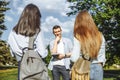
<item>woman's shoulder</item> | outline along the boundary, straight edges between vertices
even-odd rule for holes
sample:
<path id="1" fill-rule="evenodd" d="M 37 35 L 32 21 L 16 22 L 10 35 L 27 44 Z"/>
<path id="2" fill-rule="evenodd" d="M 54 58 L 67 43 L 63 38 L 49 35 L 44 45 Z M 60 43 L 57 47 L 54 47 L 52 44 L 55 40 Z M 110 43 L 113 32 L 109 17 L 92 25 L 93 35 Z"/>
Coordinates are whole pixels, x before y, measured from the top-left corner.
<path id="1" fill-rule="evenodd" d="M 73 41 L 79 43 L 80 41 L 75 37 L 74 36 Z"/>
<path id="2" fill-rule="evenodd" d="M 11 29 L 10 34 L 16 34 L 16 33 L 13 29 L 12 31 Z"/>
<path id="3" fill-rule="evenodd" d="M 9 36 L 12 36 L 17 35 L 15 31 L 11 30 L 9 34 Z"/>
<path id="4" fill-rule="evenodd" d="M 38 41 L 39 40 L 41 39 L 44 38 L 43 32 L 40 31 L 39 33 L 35 34 Z"/>
<path id="5" fill-rule="evenodd" d="M 105 41 L 105 38 L 103 33 L 101 32 L 100 31 L 101 35 L 102 41 Z"/>

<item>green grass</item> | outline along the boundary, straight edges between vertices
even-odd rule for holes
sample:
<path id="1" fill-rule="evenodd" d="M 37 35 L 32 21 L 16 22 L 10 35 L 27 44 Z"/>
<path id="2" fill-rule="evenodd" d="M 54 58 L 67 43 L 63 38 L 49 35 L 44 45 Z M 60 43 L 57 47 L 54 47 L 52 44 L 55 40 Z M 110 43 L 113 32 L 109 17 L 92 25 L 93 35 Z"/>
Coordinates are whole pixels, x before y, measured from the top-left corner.
<path id="1" fill-rule="evenodd" d="M 17 68 L 14 68 L 10 69 L 6 69 L 0 70 L 0 80 L 17 80 Z"/>
<path id="2" fill-rule="evenodd" d="M 17 68 L 15 67 L 0 67 L 0 80 L 17 80 Z M 120 70 L 104 70 L 104 80 L 120 80 Z M 51 78 L 52 78 L 51 72 L 49 70 L 49 74 Z M 53 79 L 51 79 L 51 80 L 52 80 Z"/>
<path id="3" fill-rule="evenodd" d="M 104 80 L 120 80 L 120 70 L 116 70 L 118 69 L 114 70 L 104 70 Z"/>

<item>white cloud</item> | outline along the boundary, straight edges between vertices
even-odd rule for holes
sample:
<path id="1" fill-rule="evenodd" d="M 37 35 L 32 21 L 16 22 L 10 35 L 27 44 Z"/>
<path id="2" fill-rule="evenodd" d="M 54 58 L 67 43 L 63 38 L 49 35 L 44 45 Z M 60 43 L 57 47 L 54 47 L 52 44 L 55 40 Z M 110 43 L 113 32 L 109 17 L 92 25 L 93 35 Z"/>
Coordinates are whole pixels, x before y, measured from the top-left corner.
<path id="1" fill-rule="evenodd" d="M 22 11 L 23 11 L 23 7 L 18 7 L 17 10 L 17 14 L 21 15 Z"/>
<path id="2" fill-rule="evenodd" d="M 36 5 L 37 5 L 41 12 L 42 16 L 41 26 L 42 30 L 46 33 L 51 33 L 48 36 L 50 37 L 51 36 L 52 28 L 55 24 L 56 26 L 56 24 L 61 26 L 64 34 L 68 33 L 66 34 L 71 33 L 72 29 L 73 31 L 74 19 L 68 18 L 66 15 L 66 13 L 70 11 L 71 10 L 67 7 L 70 5 L 67 1 L 66 3 L 66 0 L 10 0 L 10 4 L 9 7 L 11 8 L 7 14 L 6 18 L 5 19 L 9 22 L 6 22 L 10 28 L 7 29 L 12 29 L 12 27 L 16 24 L 19 19 L 19 17 L 21 14 L 24 8 L 27 4 L 32 3 Z M 13 23 L 10 22 L 13 21 Z M 11 26 L 9 25 L 10 23 L 11 25 Z"/>
<path id="3" fill-rule="evenodd" d="M 67 7 L 71 4 L 69 3 L 65 0 L 51 0 L 53 1 L 49 0 L 42 0 L 44 1 L 38 0 L 21 0 L 23 1 L 15 0 L 11 0 L 11 3 L 14 8 L 16 11 L 14 11 L 18 13 L 15 13 L 19 15 L 22 11 L 25 6 L 30 3 L 32 3 L 38 6 L 40 9 L 41 10 L 43 11 L 44 9 L 44 12 L 49 12 L 47 11 L 51 12 L 56 13 L 62 16 L 67 16 L 66 13 L 71 10 Z"/>
<path id="4" fill-rule="evenodd" d="M 12 0 L 13 5 L 12 3 L 13 7 L 17 8 L 16 7 L 18 6 L 18 0 Z"/>
<path id="5" fill-rule="evenodd" d="M 48 16 L 45 20 L 43 24 L 42 25 L 42 29 L 46 32 L 47 32 L 51 31 L 52 27 L 57 24 L 59 25 L 61 23 L 58 19 L 53 17 L 54 16 Z"/>
<path id="6" fill-rule="evenodd" d="M 65 21 L 63 24 L 63 22 L 61 23 L 63 30 L 63 32 L 68 33 L 70 33 L 71 30 L 73 30 L 74 23 L 74 19 L 70 19 L 72 20 Z"/>
<path id="7" fill-rule="evenodd" d="M 15 15 L 17 13 L 12 9 L 8 10 L 11 12 L 9 12 L 11 15 Z"/>
<path id="8" fill-rule="evenodd" d="M 64 32 L 65 32 L 69 33 L 73 27 L 74 23 L 74 19 L 69 20 L 67 21 L 61 22 L 59 19 L 52 16 L 49 16 L 49 18 L 48 16 L 42 25 L 42 29 L 46 32 L 52 32 L 52 27 L 55 25 L 60 25 L 63 31 Z"/>
<path id="9" fill-rule="evenodd" d="M 50 12 L 58 13 L 63 16 L 66 16 L 66 11 L 69 11 L 69 7 L 68 9 L 69 3 L 65 1 L 67 0 L 41 0 L 43 1 L 39 0 L 34 0 L 36 1 L 32 0 L 23 0 L 23 3 L 26 5 L 30 3 L 36 4 L 40 9 L 46 11 L 44 12 L 52 11 Z"/>
<path id="10" fill-rule="evenodd" d="M 13 18 L 9 16 L 6 15 L 5 18 L 5 20 L 12 22 L 13 20 Z"/>
<path id="11" fill-rule="evenodd" d="M 67 16 L 66 13 L 71 10 L 67 7 L 71 4 L 69 3 L 65 0 L 51 0 L 53 1 L 49 0 L 42 0 L 44 1 L 38 0 L 20 0 L 22 1 L 18 0 L 11 0 L 10 5 L 11 3 L 11 7 L 12 6 L 10 10 L 14 10 L 15 11 L 14 14 L 16 15 L 20 15 L 23 10 L 23 9 L 27 4 L 32 3 L 38 6 L 38 8 L 42 11 L 47 12 L 45 13 L 51 12 L 49 13 L 54 13 L 58 14 L 62 16 Z"/>

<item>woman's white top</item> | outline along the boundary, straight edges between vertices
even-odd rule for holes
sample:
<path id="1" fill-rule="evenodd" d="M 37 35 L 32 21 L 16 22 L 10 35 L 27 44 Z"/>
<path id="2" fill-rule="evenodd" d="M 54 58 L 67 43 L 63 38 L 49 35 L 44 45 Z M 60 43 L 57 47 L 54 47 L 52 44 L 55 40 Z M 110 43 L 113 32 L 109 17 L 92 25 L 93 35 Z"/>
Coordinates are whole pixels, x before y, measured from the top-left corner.
<path id="1" fill-rule="evenodd" d="M 10 47 L 11 54 L 12 56 L 16 55 L 21 56 L 23 55 L 22 50 L 23 48 L 28 47 L 29 41 L 29 37 L 22 36 L 24 35 L 17 34 L 13 31 L 11 31 L 8 38 L 8 44 Z M 45 42 L 42 32 L 39 32 L 34 42 L 35 48 L 36 46 L 35 51 L 36 51 L 40 54 L 42 58 L 45 58 L 46 57 L 48 53 L 44 44 L 45 44 Z"/>
<path id="2" fill-rule="evenodd" d="M 78 58 L 82 55 L 80 51 L 81 46 L 79 41 L 74 37 L 74 45 L 71 57 L 71 61 L 75 62 L 75 60 L 76 62 Z M 98 55 L 97 59 L 93 60 L 92 63 L 98 63 L 102 62 L 103 64 L 104 65 L 106 61 L 105 54 L 105 40 L 103 36 L 102 38 L 102 42 Z"/>

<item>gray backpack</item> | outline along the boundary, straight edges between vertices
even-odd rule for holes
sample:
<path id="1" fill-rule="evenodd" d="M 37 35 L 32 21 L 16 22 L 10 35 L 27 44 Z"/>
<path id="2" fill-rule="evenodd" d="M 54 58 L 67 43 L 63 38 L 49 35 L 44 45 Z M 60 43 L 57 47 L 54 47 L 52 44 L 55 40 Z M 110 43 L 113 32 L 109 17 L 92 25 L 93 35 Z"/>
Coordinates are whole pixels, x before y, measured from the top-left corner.
<path id="1" fill-rule="evenodd" d="M 32 36 L 34 37 L 30 37 L 29 40 L 29 46 L 28 47 L 23 49 L 23 54 L 24 54 L 21 61 L 20 70 L 20 80 L 49 80 L 48 71 L 48 70 L 44 62 L 40 56 L 37 52 L 35 52 L 33 47 L 34 41 L 36 36 Z"/>

